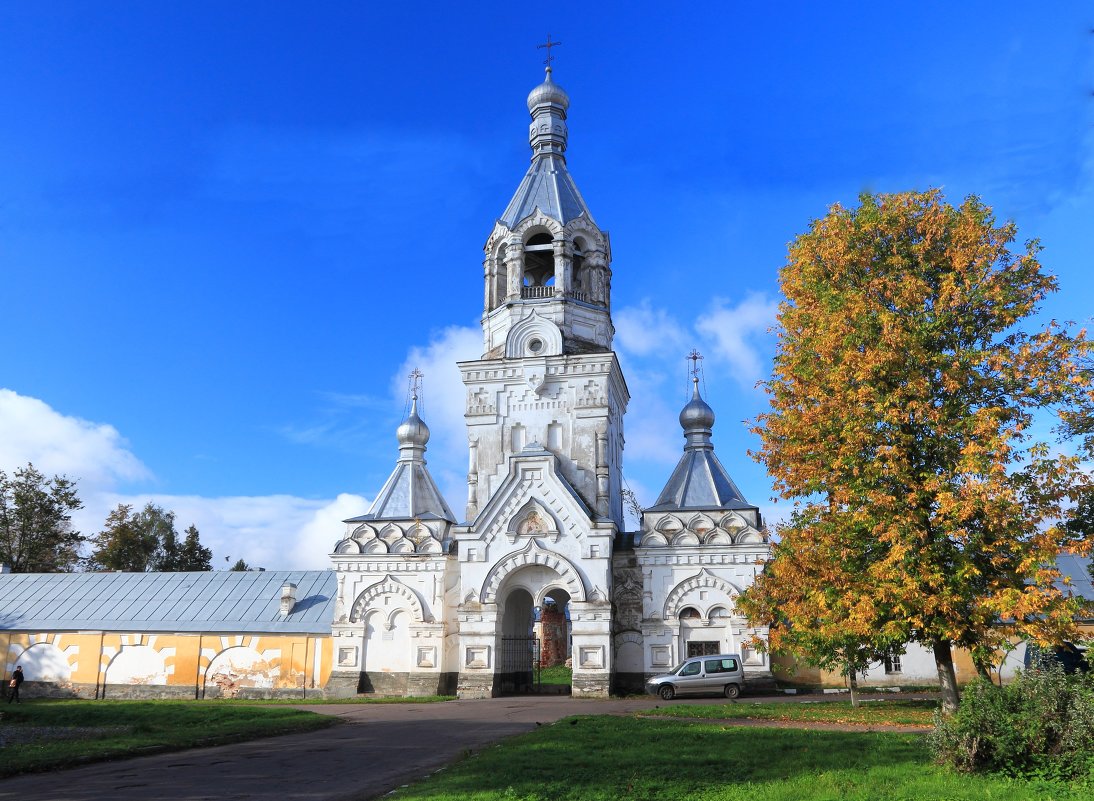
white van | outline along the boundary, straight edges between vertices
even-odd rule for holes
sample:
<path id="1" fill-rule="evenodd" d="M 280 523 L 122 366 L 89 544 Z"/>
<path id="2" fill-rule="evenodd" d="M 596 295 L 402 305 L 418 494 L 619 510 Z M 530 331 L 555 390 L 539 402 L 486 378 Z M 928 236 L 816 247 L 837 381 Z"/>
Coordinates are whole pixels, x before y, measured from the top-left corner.
<path id="1" fill-rule="evenodd" d="M 653 677 L 646 681 L 646 688 L 649 693 L 660 696 L 663 700 L 670 700 L 678 695 L 711 693 L 722 694 L 727 698 L 733 699 L 739 696 L 744 685 L 744 677 L 741 658 L 738 654 L 722 654 L 689 658 L 667 674 Z"/>

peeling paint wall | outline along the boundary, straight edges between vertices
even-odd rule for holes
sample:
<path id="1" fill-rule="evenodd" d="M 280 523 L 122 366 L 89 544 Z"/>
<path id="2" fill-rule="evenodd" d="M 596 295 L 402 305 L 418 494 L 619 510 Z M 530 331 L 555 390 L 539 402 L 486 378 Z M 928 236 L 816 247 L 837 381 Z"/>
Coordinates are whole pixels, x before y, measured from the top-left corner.
<path id="1" fill-rule="evenodd" d="M 26 678 L 25 691 L 28 696 L 41 695 L 94 698 L 207 697 L 253 697 L 322 695 L 331 671 L 332 641 L 328 635 L 283 634 L 232 634 L 79 632 L 4 632 L 0 632 L 5 676 L 22 664 Z"/>

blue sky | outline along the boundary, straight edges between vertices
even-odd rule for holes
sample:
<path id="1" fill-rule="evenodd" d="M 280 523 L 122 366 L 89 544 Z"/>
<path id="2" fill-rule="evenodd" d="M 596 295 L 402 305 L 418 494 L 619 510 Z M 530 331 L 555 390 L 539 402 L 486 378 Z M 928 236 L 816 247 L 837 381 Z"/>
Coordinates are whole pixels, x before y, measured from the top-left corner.
<path id="1" fill-rule="evenodd" d="M 973 192 L 1046 246 L 1042 258 L 1063 289 L 1045 304 L 1045 317 L 1086 321 L 1094 298 L 1094 10 L 1086 3 L 1019 3 L 689 3 L 558 3 L 535 9 L 503 4 L 8 2 L 0 4 L 0 285 L 0 470 L 33 462 L 80 479 L 86 507 L 76 522 L 92 534 L 115 503 L 155 500 L 198 526 L 216 554 L 273 568 L 323 567 L 342 518 L 362 511 L 393 466 L 409 368 L 426 371 L 424 414 L 434 433 L 427 459 L 453 508 L 463 508 L 462 388 L 453 361 L 478 356 L 482 245 L 528 165 L 525 96 L 542 77 L 543 39 L 559 39 L 555 78 L 571 94 L 569 166 L 597 221 L 612 234 L 615 341 L 633 397 L 627 417 L 624 473 L 643 501 L 652 503 L 683 445 L 675 417 L 687 394 L 685 354 L 694 346 L 704 353 L 707 396 L 717 412 L 716 451 L 751 500 L 777 520 L 768 479 L 745 452 L 758 443 L 742 423 L 765 408 L 755 382 L 766 375 L 774 344 L 769 335 L 787 243 L 833 202 L 852 203 L 860 192 L 942 187 L 951 202 Z"/>

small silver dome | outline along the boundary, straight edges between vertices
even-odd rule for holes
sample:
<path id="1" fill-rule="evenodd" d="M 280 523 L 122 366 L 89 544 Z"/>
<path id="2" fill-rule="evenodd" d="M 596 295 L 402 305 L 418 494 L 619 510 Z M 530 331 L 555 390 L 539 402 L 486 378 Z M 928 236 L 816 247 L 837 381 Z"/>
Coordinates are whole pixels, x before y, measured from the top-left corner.
<path id="1" fill-rule="evenodd" d="M 567 110 L 570 101 L 566 92 L 557 84 L 552 81 L 549 68 L 544 82 L 534 88 L 527 97 L 527 105 L 530 112 L 534 111 L 536 107 L 546 104 L 556 104 Z"/>
<path id="2" fill-rule="evenodd" d="M 693 378 L 693 397 L 685 406 L 681 412 L 679 418 L 680 424 L 686 434 L 692 431 L 709 431 L 714 424 L 715 416 L 713 409 L 700 397 L 698 386 L 698 378 Z"/>
<path id="3" fill-rule="evenodd" d="M 410 412 L 406 420 L 397 428 L 396 435 L 400 446 L 408 446 L 425 447 L 430 437 L 430 430 L 417 413 L 417 398 L 415 394 L 412 399 L 412 404 Z"/>

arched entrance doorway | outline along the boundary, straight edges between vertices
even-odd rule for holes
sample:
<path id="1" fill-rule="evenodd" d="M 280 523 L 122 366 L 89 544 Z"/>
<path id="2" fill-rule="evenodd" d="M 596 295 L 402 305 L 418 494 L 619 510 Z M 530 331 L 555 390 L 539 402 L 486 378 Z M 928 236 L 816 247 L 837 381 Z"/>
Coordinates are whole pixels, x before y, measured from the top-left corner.
<path id="1" fill-rule="evenodd" d="M 571 649 L 569 613 L 570 594 L 563 586 L 558 572 L 541 565 L 533 565 L 508 575 L 498 592 L 499 606 L 497 652 L 499 656 L 496 690 L 500 694 L 525 694 L 543 692 L 562 693 L 569 692 L 571 682 L 569 664 Z"/>
<path id="2" fill-rule="evenodd" d="M 566 694 L 570 692 L 572 684 L 572 645 L 570 611 L 569 607 L 570 597 L 567 591 L 556 588 L 547 591 L 537 607 L 537 618 L 535 630 L 540 644 L 539 666 L 540 670 L 540 691 L 545 693 Z"/>

